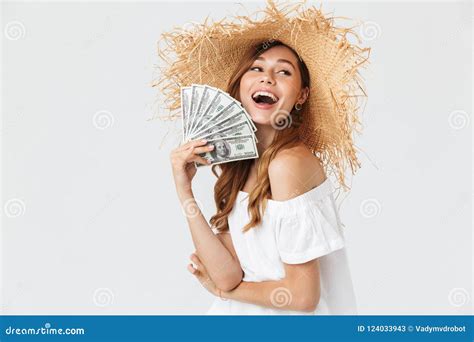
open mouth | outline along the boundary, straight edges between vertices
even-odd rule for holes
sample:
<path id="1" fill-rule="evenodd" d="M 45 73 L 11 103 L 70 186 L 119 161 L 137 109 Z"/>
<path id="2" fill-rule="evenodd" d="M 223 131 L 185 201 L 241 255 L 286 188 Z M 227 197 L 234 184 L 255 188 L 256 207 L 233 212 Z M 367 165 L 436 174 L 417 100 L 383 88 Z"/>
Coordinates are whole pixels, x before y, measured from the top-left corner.
<path id="1" fill-rule="evenodd" d="M 252 98 L 256 104 L 267 104 L 272 105 L 278 102 L 279 98 L 273 94 L 269 92 L 263 91 L 256 91 L 252 96 Z"/>

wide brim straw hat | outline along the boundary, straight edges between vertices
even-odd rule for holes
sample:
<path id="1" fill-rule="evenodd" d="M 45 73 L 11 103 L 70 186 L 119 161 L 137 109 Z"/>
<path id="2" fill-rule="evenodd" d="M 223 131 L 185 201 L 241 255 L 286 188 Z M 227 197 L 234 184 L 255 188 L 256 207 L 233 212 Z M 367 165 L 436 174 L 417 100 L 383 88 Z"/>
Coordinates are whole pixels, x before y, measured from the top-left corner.
<path id="1" fill-rule="evenodd" d="M 362 42 L 358 33 L 361 27 L 361 22 L 350 27 L 336 27 L 334 22 L 336 18 L 351 20 L 349 18 L 325 16 L 320 8 L 306 7 L 304 3 L 277 4 L 269 0 L 265 9 L 243 16 L 239 15 L 212 22 L 208 18 L 202 23 L 189 23 L 162 34 L 158 42 L 158 54 L 161 60 L 158 76 L 152 85 L 158 87 L 168 112 L 166 119 L 180 119 L 180 87 L 194 84 L 206 84 L 225 91 L 230 78 L 245 52 L 257 44 L 277 40 L 293 48 L 305 63 L 310 73 L 310 94 L 301 111 L 302 121 L 298 128 L 301 141 L 321 160 L 327 174 L 333 174 L 339 183 L 345 190 L 350 189 L 345 182 L 345 170 L 350 168 L 353 175 L 360 165 L 353 139 L 354 132 L 361 133 L 361 121 L 358 113 L 367 94 L 359 70 L 368 63 L 370 48 L 358 46 Z"/>

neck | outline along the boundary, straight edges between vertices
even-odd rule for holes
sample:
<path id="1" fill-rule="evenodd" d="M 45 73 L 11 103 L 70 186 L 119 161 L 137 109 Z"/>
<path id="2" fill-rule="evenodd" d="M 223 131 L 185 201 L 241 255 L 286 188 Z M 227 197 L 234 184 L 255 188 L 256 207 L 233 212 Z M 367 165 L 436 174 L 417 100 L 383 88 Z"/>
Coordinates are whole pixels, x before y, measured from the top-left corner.
<path id="1" fill-rule="evenodd" d="M 255 134 L 259 142 L 257 144 L 257 148 L 260 156 L 265 150 L 266 150 L 271 143 L 276 132 L 274 128 L 270 125 L 265 125 L 255 124 L 257 130 Z"/>

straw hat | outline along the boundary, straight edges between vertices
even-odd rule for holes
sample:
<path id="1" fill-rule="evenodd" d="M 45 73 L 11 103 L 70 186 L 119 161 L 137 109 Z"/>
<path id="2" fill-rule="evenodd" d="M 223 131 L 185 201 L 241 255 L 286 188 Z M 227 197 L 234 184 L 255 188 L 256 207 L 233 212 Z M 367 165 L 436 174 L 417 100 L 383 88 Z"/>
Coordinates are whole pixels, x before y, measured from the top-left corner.
<path id="1" fill-rule="evenodd" d="M 361 123 L 357 113 L 361 102 L 367 96 L 358 70 L 367 64 L 371 48 L 362 48 L 348 41 L 349 34 L 353 35 L 360 45 L 361 40 L 355 30 L 358 25 L 348 28 L 336 27 L 333 22 L 335 18 L 348 19 L 341 17 L 325 17 L 321 10 L 314 7 L 306 8 L 303 3 L 277 4 L 269 0 L 265 9 L 256 12 L 252 15 L 231 17 L 215 22 L 210 22 L 207 17 L 203 24 L 187 24 L 183 27 L 162 34 L 158 44 L 158 53 L 164 65 L 160 70 L 158 78 L 152 85 L 158 87 L 165 99 L 165 103 L 170 112 L 166 119 L 175 119 L 180 117 L 180 87 L 189 85 L 193 83 L 210 85 L 225 91 L 231 75 L 246 51 L 257 44 L 278 40 L 294 49 L 307 66 L 310 74 L 310 94 L 301 111 L 302 123 L 298 128 L 300 138 L 322 162 L 328 175 L 333 173 L 341 185 L 347 189 L 345 182 L 345 171 L 349 165 L 353 175 L 360 166 L 353 141 L 353 132 L 361 133 Z"/>

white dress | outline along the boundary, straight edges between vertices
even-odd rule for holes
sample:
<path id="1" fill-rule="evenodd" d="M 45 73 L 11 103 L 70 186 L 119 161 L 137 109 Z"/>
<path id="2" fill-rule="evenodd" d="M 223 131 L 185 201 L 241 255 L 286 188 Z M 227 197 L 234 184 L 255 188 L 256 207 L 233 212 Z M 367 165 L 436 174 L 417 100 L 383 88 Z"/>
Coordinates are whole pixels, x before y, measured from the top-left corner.
<path id="1" fill-rule="evenodd" d="M 244 233 L 241 231 L 244 225 L 250 221 L 247 209 L 248 193 L 240 191 L 233 208 L 228 217 L 229 231 L 244 274 L 243 281 L 252 282 L 279 280 L 285 277 L 284 263 L 297 264 L 319 258 L 320 266 L 320 300 L 315 312 L 291 311 L 277 308 L 290 299 L 291 293 L 283 288 L 280 293 L 275 292 L 273 296 L 276 307 L 272 308 L 216 297 L 212 305 L 206 313 L 208 315 L 357 315 L 356 302 L 346 252 L 344 235 L 337 210 L 333 193 L 335 189 L 328 177 L 323 183 L 303 194 L 285 201 L 268 200 L 261 224 Z"/>

